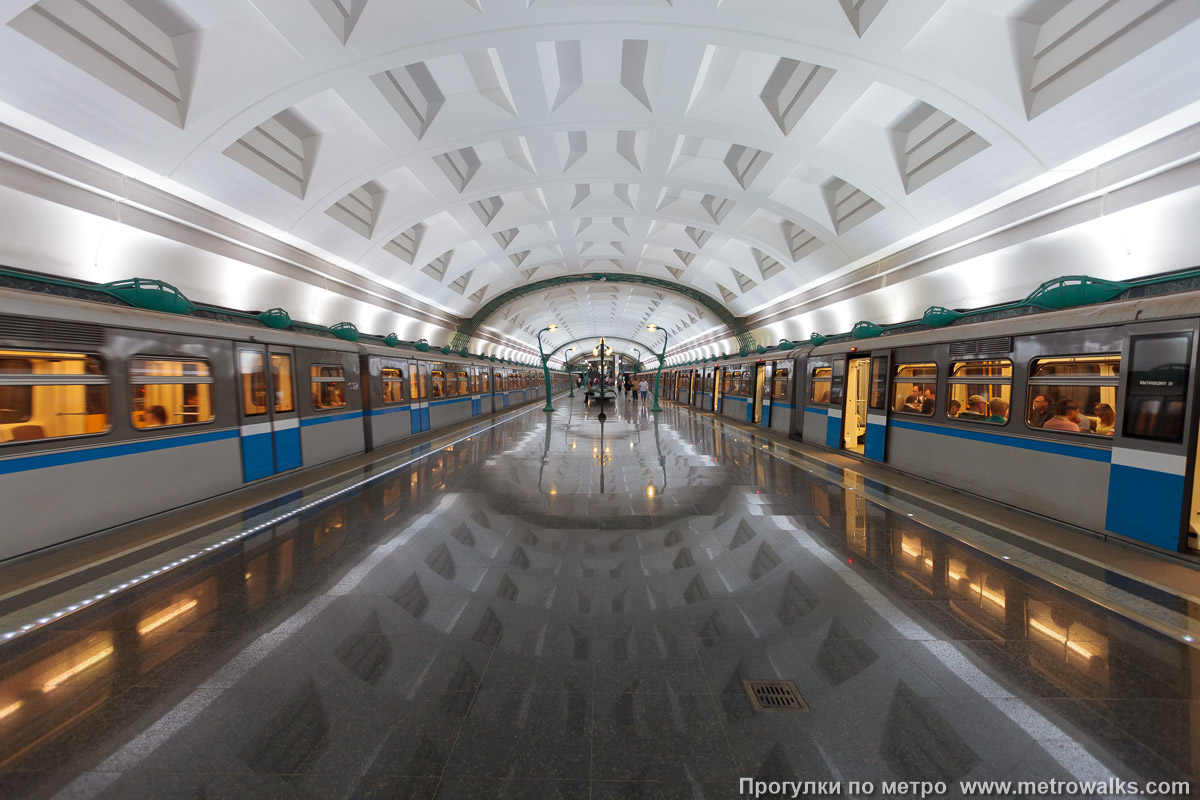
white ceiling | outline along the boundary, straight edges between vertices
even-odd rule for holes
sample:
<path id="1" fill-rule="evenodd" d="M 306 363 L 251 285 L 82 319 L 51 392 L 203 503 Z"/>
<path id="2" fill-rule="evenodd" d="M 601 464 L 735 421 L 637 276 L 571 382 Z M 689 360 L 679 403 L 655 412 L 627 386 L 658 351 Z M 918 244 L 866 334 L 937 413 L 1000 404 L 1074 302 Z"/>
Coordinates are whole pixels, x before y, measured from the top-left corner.
<path id="1" fill-rule="evenodd" d="M 0 30 L 0 121 L 287 242 L 404 295 L 432 313 L 467 317 L 502 292 L 556 276 L 595 272 L 656 277 L 702 291 L 737 315 L 766 317 L 863 265 L 1200 120 L 1200 3 L 1187 0 L 315 0 L 0 0 L 6 25 Z M 551 321 L 561 326 L 549 344 L 602 334 L 647 339 L 646 322 L 658 322 L 682 343 L 721 329 L 713 313 L 683 296 L 614 280 L 531 293 L 488 320 L 493 335 L 520 344 Z"/>

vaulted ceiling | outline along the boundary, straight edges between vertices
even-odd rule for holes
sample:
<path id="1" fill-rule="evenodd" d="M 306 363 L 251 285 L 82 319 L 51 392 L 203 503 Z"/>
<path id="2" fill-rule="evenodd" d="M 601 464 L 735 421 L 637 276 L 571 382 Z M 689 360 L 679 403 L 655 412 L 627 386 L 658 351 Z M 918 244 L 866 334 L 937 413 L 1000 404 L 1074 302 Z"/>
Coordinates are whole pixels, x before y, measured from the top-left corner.
<path id="1" fill-rule="evenodd" d="M 301 0 L 0 0 L 6 24 L 0 32 L 0 120 L 320 257 L 440 315 L 467 318 L 505 291 L 557 276 L 597 273 L 654 277 L 703 292 L 739 316 L 762 316 L 866 263 L 1146 143 L 1126 136 L 1160 123 L 1156 138 L 1192 124 L 1200 89 L 1200 3 L 1171 0 Z M 524 342 L 551 321 L 561 326 L 549 344 L 603 334 L 646 339 L 646 322 L 657 322 L 683 342 L 723 328 L 704 305 L 666 289 L 598 281 L 526 294 L 487 319 L 492 340 Z"/>

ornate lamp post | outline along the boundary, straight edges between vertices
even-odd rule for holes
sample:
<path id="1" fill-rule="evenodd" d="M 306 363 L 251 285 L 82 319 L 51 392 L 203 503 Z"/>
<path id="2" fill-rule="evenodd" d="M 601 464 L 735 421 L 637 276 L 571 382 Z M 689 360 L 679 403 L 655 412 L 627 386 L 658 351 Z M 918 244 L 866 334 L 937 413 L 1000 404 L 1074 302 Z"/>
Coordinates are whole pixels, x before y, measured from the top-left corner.
<path id="1" fill-rule="evenodd" d="M 545 378 L 546 396 L 546 403 L 542 411 L 549 412 L 555 411 L 551 402 L 551 381 L 548 366 L 548 361 L 543 349 L 541 337 L 543 333 L 556 331 L 558 327 L 556 324 L 552 323 L 538 332 L 537 339 Z"/>
<path id="2" fill-rule="evenodd" d="M 665 362 L 665 352 L 667 347 L 668 335 L 667 331 L 654 323 L 649 323 L 648 328 L 651 332 L 662 331 L 664 335 L 664 342 L 659 365 L 656 374 L 654 390 L 654 400 L 650 411 L 657 412 L 661 411 L 658 400 L 659 396 L 659 381 L 662 368 Z"/>

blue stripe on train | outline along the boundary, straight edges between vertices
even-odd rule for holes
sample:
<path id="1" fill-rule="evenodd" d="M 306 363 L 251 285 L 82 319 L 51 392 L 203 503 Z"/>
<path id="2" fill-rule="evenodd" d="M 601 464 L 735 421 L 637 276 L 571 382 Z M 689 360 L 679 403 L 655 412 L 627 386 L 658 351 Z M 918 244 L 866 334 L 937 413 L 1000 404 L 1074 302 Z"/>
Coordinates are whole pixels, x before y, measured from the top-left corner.
<path id="1" fill-rule="evenodd" d="M 361 418 L 363 414 L 362 410 L 353 412 L 343 413 L 302 419 L 299 424 L 303 427 L 309 427 L 315 425 Z"/>
<path id="2" fill-rule="evenodd" d="M 85 449 L 36 454 L 0 461 L 0 475 L 105 459 L 127 455 L 237 438 L 240 434 L 236 428 L 181 436 L 145 440 L 98 446 Z"/>

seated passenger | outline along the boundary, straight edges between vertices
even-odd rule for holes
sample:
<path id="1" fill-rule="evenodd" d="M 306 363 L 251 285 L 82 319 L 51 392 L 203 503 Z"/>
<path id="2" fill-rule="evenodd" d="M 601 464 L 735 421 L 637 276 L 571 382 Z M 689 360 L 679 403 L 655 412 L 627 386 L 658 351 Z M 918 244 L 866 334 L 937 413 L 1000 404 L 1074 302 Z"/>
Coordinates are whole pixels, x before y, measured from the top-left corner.
<path id="1" fill-rule="evenodd" d="M 166 409 L 160 405 L 154 405 L 147 409 L 144 416 L 144 427 L 154 427 L 167 425 L 168 421 L 168 415 Z"/>
<path id="2" fill-rule="evenodd" d="M 934 408 L 934 400 L 932 396 L 925 396 L 921 401 L 920 413 L 924 415 L 932 415 Z"/>
<path id="3" fill-rule="evenodd" d="M 1044 427 L 1045 423 L 1054 416 L 1049 399 L 1044 395 L 1038 395 L 1033 398 L 1032 406 L 1029 413 L 1028 424 L 1032 427 Z"/>
<path id="4" fill-rule="evenodd" d="M 971 395 L 967 401 L 967 410 L 960 412 L 957 418 L 962 419 L 981 420 L 985 420 L 989 415 L 987 400 L 983 397 L 979 395 Z"/>
<path id="5" fill-rule="evenodd" d="M 1078 403 L 1070 399 L 1062 399 L 1055 408 L 1055 415 L 1043 425 L 1043 429 L 1073 432 L 1090 432 L 1090 423 L 1080 415 Z"/>
<path id="6" fill-rule="evenodd" d="M 905 399 L 903 406 L 900 410 L 916 413 L 921 413 L 921 404 L 916 394 L 909 394 Z"/>
<path id="7" fill-rule="evenodd" d="M 1115 427 L 1115 411 L 1112 406 L 1106 403 L 1100 403 L 1095 406 L 1095 412 L 1099 420 L 1095 432 L 1102 435 L 1113 436 Z"/>
<path id="8" fill-rule="evenodd" d="M 1002 424 L 1007 422 L 1009 403 L 1000 398 L 992 398 L 988 404 L 990 414 L 985 421 L 993 423 L 998 423 Z"/>
<path id="9" fill-rule="evenodd" d="M 948 415 L 953 418 L 959 416 L 961 409 L 961 403 L 955 399 L 951 399 L 949 403 Z"/>

